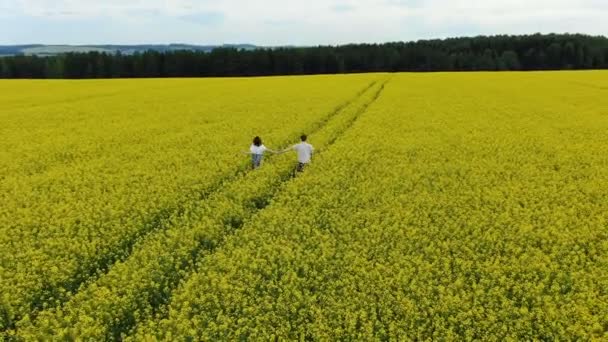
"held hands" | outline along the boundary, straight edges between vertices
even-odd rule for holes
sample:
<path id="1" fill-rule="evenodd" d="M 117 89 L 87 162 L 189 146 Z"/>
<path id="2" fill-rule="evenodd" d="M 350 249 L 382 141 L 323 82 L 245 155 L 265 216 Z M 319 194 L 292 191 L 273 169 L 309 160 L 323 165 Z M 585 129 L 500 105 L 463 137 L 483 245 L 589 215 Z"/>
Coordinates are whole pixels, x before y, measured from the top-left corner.
<path id="1" fill-rule="evenodd" d="M 277 155 L 283 154 L 290 151 L 290 148 L 286 148 L 288 149 L 280 150 L 273 150 L 267 149 L 267 151 L 274 154 L 279 154 Z M 253 153 L 249 151 L 241 151 L 236 155 L 249 155 Z"/>

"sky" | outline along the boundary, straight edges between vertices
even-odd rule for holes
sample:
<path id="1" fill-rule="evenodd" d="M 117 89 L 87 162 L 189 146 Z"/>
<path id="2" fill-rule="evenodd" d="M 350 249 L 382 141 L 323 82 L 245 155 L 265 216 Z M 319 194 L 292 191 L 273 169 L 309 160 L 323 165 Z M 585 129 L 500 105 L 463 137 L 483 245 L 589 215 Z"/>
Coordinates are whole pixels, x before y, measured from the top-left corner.
<path id="1" fill-rule="evenodd" d="M 295 45 L 318 45 L 354 43 L 367 43 L 496 34 L 555 33 L 583 33 L 595 35 L 608 35 L 608 0 L 198 0 L 0 0 L 0 45 L 37 43 L 44 44 L 148 44 L 187 43 L 203 45 L 249 43 L 264 46 Z"/>

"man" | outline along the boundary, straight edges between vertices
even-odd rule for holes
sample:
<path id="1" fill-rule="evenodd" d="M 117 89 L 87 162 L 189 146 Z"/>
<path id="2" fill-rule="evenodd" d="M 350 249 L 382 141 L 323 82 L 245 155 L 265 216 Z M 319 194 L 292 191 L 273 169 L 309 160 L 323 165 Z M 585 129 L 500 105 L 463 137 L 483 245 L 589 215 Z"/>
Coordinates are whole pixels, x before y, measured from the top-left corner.
<path id="1" fill-rule="evenodd" d="M 307 142 L 307 136 L 302 134 L 301 138 L 301 142 L 290 147 L 280 152 L 284 153 L 291 150 L 295 150 L 297 152 L 298 164 L 296 170 L 298 172 L 302 172 L 307 164 L 310 164 L 314 150 L 313 146 Z"/>

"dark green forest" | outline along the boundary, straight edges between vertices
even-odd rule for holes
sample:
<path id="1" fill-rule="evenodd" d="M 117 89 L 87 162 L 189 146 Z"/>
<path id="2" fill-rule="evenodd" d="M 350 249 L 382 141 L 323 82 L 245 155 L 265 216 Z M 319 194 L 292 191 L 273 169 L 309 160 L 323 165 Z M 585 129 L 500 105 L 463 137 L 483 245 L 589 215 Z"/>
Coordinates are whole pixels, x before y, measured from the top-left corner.
<path id="1" fill-rule="evenodd" d="M 608 69 L 608 38 L 601 36 L 592 36 L 577 34 L 553 34 L 547 35 L 535 34 L 516 36 L 503 35 L 377 44 L 356 44 L 336 46 L 261 48 L 250 50 L 227 47 L 217 48 L 210 52 L 188 50 L 165 52 L 149 51 L 135 54 L 71 53 L 48 57 L 19 55 L 0 58 L 0 78 L 92 78 L 248 76 L 319 74 L 408 71 L 415 72 L 450 71 L 545 70 L 584 69 Z"/>

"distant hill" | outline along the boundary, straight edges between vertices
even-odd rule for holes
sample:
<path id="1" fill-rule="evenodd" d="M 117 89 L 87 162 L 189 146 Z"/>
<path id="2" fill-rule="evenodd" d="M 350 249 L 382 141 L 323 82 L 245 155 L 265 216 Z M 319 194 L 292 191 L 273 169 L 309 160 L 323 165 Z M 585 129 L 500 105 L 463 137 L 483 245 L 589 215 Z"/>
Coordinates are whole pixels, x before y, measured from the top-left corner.
<path id="1" fill-rule="evenodd" d="M 0 45 L 0 56 L 21 55 L 52 56 L 60 54 L 73 52 L 77 53 L 96 52 L 103 52 L 112 54 L 119 53 L 129 55 L 139 52 L 143 52 L 151 50 L 161 52 L 167 52 L 180 50 L 199 51 L 209 52 L 218 47 L 231 47 L 244 50 L 253 50 L 259 47 L 249 44 L 204 45 L 174 44 L 163 45 L 159 44 L 153 45 L 52 45 L 30 44 L 28 45 Z"/>
<path id="2" fill-rule="evenodd" d="M 15 55 L 24 53 L 22 51 L 32 48 L 36 48 L 44 46 L 42 45 L 0 45 L 0 56 L 7 55 Z"/>

